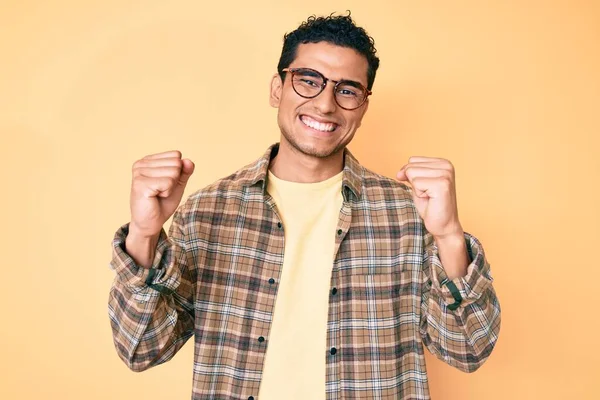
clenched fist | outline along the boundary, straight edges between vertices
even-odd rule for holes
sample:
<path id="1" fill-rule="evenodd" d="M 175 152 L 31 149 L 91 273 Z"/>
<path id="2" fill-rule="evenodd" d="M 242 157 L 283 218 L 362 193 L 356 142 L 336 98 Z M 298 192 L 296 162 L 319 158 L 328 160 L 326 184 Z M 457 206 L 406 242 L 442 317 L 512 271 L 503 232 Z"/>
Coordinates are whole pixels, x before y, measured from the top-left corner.
<path id="1" fill-rule="evenodd" d="M 133 164 L 132 173 L 132 182 L 130 200 L 131 217 L 130 232 L 134 231 L 138 237 L 153 237 L 158 236 L 164 224 L 176 210 L 180 203 L 187 183 L 194 170 L 194 163 L 188 159 L 183 159 L 180 151 L 170 151 L 146 156 Z"/>
<path id="2" fill-rule="evenodd" d="M 423 157 L 409 157 L 409 162 L 402 167 L 396 176 L 399 181 L 407 181 L 413 186 L 413 199 L 418 212 L 423 220 L 426 228 L 436 239 L 453 235 L 463 238 L 462 228 L 458 216 L 455 183 L 455 173 L 454 168 L 450 161 L 441 158 Z"/>
<path id="3" fill-rule="evenodd" d="M 465 243 L 464 232 L 459 220 L 455 184 L 455 170 L 450 161 L 445 159 L 428 157 L 410 157 L 408 161 L 397 174 L 397 179 L 401 181 L 408 181 L 413 187 L 413 200 L 418 212 L 421 217 L 428 232 L 432 234 L 437 244 L 441 261 L 448 278 L 452 279 L 466 275 L 469 262 L 469 257 Z"/>

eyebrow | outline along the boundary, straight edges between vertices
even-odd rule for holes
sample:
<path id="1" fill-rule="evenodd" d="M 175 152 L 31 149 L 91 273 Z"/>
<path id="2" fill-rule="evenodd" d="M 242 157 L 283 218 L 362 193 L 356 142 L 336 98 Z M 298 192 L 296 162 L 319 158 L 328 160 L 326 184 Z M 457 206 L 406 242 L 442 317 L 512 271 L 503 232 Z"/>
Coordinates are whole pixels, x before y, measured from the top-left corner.
<path id="1" fill-rule="evenodd" d="M 366 86 L 359 82 L 351 80 L 345 79 L 343 79 L 339 81 L 341 81 L 345 83 L 347 83 L 357 88 L 366 88 Z"/>
<path id="2" fill-rule="evenodd" d="M 338 80 L 334 80 L 334 81 L 341 81 L 357 88 L 367 88 L 367 86 L 357 81 L 356 81 L 349 79 L 342 78 Z M 308 67 L 295 67 L 301 70 L 305 71 L 306 74 L 310 76 L 316 77 L 319 75 L 315 72 L 322 74 L 320 71 L 313 70 L 315 71 L 314 73 L 312 68 Z M 333 79 L 328 78 L 329 80 L 333 80 Z"/>
<path id="3" fill-rule="evenodd" d="M 319 74 L 315 71 L 312 70 L 308 68 L 304 68 L 300 67 L 302 68 L 297 68 L 303 71 L 306 75 L 314 77 L 319 77 Z"/>

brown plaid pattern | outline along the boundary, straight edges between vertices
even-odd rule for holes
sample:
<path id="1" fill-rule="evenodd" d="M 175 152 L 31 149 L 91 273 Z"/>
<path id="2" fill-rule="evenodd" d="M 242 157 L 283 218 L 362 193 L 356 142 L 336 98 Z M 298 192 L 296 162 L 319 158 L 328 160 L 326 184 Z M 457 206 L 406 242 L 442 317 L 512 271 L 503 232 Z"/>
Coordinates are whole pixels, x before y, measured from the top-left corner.
<path id="1" fill-rule="evenodd" d="M 413 204 L 410 187 L 365 169 L 346 149 L 342 186 L 344 201 L 340 214 L 336 237 L 335 259 L 332 269 L 326 348 L 322 349 L 327 366 L 326 398 L 330 400 L 351 399 L 429 399 L 423 344 L 444 362 L 466 372 L 475 371 L 489 356 L 498 338 L 500 327 L 500 308 L 482 246 L 474 236 L 464 234 L 472 260 L 466 277 L 447 281 L 432 236 L 427 232 Z M 277 153 L 278 145 L 272 145 L 260 160 L 191 195 L 175 214 L 169 235 L 162 231 L 153 266 L 150 270 L 138 266 L 123 249 L 129 226 L 125 225 L 115 234 L 111 266 L 117 274 L 109 294 L 109 314 L 117 353 L 132 371 L 140 371 L 168 361 L 193 336 L 195 345 L 192 399 L 257 399 L 258 391 L 284 254 L 284 229 L 273 201 L 266 191 L 266 179 L 270 159 Z"/>

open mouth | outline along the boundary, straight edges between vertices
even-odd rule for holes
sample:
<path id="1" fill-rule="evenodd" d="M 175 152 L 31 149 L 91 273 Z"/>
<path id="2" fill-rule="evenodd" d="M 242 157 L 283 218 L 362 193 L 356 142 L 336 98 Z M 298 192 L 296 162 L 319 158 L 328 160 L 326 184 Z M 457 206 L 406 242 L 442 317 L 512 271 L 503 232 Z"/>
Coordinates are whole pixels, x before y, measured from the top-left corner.
<path id="1" fill-rule="evenodd" d="M 308 127 L 320 132 L 329 133 L 334 131 L 340 126 L 335 123 L 331 122 L 325 123 L 317 121 L 310 117 L 305 115 L 301 115 L 300 118 L 301 122 Z"/>

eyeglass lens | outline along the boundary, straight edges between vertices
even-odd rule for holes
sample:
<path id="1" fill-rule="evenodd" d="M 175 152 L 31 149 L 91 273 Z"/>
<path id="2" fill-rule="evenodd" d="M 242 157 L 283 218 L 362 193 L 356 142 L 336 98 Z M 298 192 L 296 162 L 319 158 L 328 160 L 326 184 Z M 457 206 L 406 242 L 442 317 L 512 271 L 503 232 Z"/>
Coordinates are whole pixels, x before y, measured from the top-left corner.
<path id="1" fill-rule="evenodd" d="M 297 93 L 301 96 L 308 98 L 313 98 L 320 94 L 323 89 L 325 79 L 319 72 L 308 69 L 298 69 L 293 74 L 292 84 Z M 359 107 L 365 101 L 366 91 L 361 87 L 351 81 L 341 81 L 336 85 L 335 98 L 336 102 L 342 107 L 348 109 L 354 109 Z"/>

